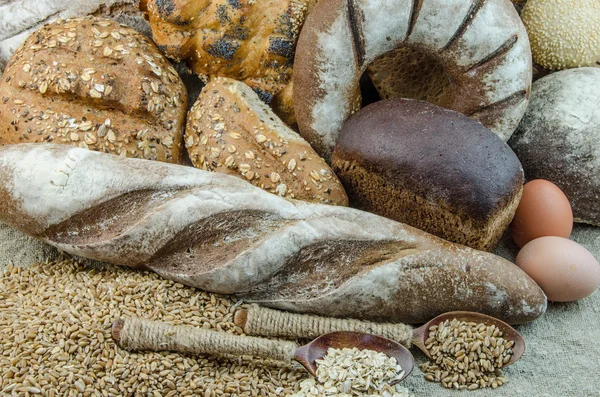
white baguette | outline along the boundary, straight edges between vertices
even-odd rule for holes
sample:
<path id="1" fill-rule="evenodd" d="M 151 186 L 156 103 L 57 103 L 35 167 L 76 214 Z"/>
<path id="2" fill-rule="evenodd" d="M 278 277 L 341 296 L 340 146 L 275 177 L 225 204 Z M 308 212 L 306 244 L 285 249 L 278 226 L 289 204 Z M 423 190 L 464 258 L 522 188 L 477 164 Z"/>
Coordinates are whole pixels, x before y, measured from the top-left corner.
<path id="1" fill-rule="evenodd" d="M 439 313 L 452 310 L 480 311 L 513 323 L 533 320 L 546 310 L 546 297 L 538 286 L 518 267 L 495 255 L 452 244 L 406 225 L 354 209 L 287 200 L 259 189 L 240 179 L 187 167 L 137 159 L 130 159 L 61 145 L 43 144 L 6 145 L 0 149 L 0 220 L 67 252 L 96 260 L 152 270 L 168 278 L 213 292 L 230 293 L 272 307 L 323 315 L 387 321 L 422 322 Z"/>

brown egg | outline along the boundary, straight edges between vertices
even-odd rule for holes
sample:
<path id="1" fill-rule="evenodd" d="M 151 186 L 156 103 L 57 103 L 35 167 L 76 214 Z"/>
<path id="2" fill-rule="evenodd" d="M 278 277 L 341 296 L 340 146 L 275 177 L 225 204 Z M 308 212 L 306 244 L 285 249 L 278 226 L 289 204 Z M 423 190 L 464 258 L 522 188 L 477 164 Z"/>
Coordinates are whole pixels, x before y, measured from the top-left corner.
<path id="1" fill-rule="evenodd" d="M 523 194 L 510 227 L 513 239 L 518 246 L 522 247 L 531 241 L 537 238 L 547 236 L 555 236 L 569 238 L 573 227 L 573 214 L 569 201 L 562 191 L 554 184 L 545 180 L 540 179 L 531 181 L 524 185 Z"/>
<path id="2" fill-rule="evenodd" d="M 542 289 L 550 301 L 563 302 L 574 301 L 584 298 L 593 293 L 600 284 L 600 265 L 591 253 L 585 247 L 565 238 L 549 236 L 536 239 L 525 245 L 516 258 L 516 264 L 524 270 Z"/>

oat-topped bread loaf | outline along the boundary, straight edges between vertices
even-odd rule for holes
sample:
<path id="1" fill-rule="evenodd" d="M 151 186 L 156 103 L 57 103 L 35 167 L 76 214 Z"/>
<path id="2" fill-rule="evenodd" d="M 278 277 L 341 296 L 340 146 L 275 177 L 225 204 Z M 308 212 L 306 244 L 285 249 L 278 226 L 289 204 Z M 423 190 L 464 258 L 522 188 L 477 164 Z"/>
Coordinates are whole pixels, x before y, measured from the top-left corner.
<path id="1" fill-rule="evenodd" d="M 30 36 L 16 51 L 7 66 L 0 82 L 0 144 L 35 142 L 49 142 L 69 144 L 94 150 L 126 156 L 180 163 L 182 159 L 182 141 L 187 102 L 187 94 L 180 77 L 151 41 L 134 30 L 107 19 L 88 17 L 80 19 L 58 20 L 41 28 Z"/>
<path id="2" fill-rule="evenodd" d="M 193 0 L 189 1 L 139 0 L 140 10 L 146 13 L 152 28 L 153 38 L 166 55 L 175 59 L 187 59 L 194 72 L 207 77 L 214 76 L 223 76 L 243 81 L 254 89 L 266 103 L 271 103 L 280 117 L 289 124 L 295 123 L 293 108 L 291 82 L 292 66 L 297 38 L 307 13 L 318 0 Z"/>
<path id="3" fill-rule="evenodd" d="M 218 77 L 212 80 L 204 89 L 189 113 L 186 130 L 185 141 L 191 161 L 196 167 L 240 177 L 265 190 L 280 196 L 314 202 L 339 205 L 348 205 L 348 198 L 339 180 L 327 164 L 300 135 L 288 128 L 246 84 L 231 79 Z"/>
<path id="4" fill-rule="evenodd" d="M 478 122 L 456 112 L 443 109 L 427 102 L 395 98 L 369 105 L 345 124 L 333 154 L 332 165 L 348 192 L 351 205 L 416 227 L 453 242 L 488 251 L 495 247 L 514 215 L 522 193 L 523 171 L 520 162 L 510 148 L 498 137 Z"/>

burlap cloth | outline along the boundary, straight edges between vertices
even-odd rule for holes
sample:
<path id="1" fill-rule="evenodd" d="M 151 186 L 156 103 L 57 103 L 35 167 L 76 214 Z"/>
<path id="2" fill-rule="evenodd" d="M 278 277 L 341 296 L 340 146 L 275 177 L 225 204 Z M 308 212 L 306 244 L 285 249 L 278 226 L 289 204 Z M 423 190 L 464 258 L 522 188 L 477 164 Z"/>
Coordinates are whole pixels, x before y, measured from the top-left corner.
<path id="1" fill-rule="evenodd" d="M 584 397 L 600 397 L 600 292 L 596 291 L 593 295 L 581 301 L 567 304 L 550 304 L 547 313 L 541 318 L 532 323 L 516 327 L 526 339 L 527 349 L 524 357 L 504 372 L 510 382 L 496 390 L 487 389 L 472 392 L 444 390 L 439 384 L 426 382 L 417 367 L 404 383 L 417 396 L 506 396 L 547 397 L 563 396 Z M 19 266 L 27 266 L 37 261 L 55 260 L 63 255 L 57 250 L 0 223 L 0 269 L 10 262 Z M 589 249 L 596 257 L 600 259 L 600 228 L 576 226 L 571 238 Z M 506 237 L 497 253 L 513 261 L 517 249 Z M 413 349 L 417 363 L 425 361 L 425 356 Z"/>

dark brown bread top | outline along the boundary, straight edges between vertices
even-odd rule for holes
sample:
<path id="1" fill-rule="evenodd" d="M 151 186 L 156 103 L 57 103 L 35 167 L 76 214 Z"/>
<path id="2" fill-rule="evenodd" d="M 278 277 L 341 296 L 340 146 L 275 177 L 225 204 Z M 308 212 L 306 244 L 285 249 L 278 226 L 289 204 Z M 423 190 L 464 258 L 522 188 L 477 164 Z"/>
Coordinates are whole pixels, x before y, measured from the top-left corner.
<path id="1" fill-rule="evenodd" d="M 149 39 L 134 30 L 109 19 L 87 17 L 77 19 L 57 20 L 44 26 L 29 36 L 15 52 L 0 81 L 0 145 L 15 143 L 48 142 L 67 144 L 93 150 L 126 156 L 180 163 L 183 159 L 182 139 L 187 107 L 187 92 L 177 72 Z"/>
<path id="2" fill-rule="evenodd" d="M 523 185 L 523 169 L 518 159 L 511 149 L 496 135 L 479 123 L 459 113 L 441 108 L 426 102 L 406 99 L 394 98 L 369 105 L 345 123 L 335 148 L 334 155 L 383 176 L 398 189 L 407 189 L 431 202 L 445 202 L 459 212 L 477 220 L 484 220 L 504 206 Z"/>

